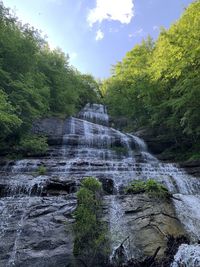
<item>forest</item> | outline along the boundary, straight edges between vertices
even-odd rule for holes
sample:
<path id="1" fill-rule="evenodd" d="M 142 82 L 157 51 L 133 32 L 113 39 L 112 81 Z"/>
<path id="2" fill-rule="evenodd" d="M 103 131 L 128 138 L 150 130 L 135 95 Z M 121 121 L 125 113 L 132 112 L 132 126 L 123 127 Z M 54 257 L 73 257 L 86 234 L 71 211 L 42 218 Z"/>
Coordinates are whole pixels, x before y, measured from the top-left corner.
<path id="1" fill-rule="evenodd" d="M 0 133 L 1 155 L 11 151 L 28 150 L 41 147 L 45 148 L 45 139 L 41 137 L 34 137 L 34 146 L 29 131 L 33 121 L 38 118 L 52 116 L 67 117 L 76 113 L 87 103 L 101 102 L 107 104 L 110 114 L 115 118 L 126 118 L 128 122 L 124 130 L 131 132 L 144 128 L 153 131 L 153 135 L 166 140 L 173 140 L 173 146 L 166 151 L 175 155 L 177 159 L 199 158 L 200 138 L 200 109 L 199 105 L 200 93 L 200 1 L 194 1 L 184 12 L 180 19 L 168 29 L 161 28 L 158 40 L 153 40 L 150 36 L 134 47 L 128 52 L 122 60 L 112 67 L 112 74 L 108 79 L 98 82 L 89 74 L 82 74 L 69 63 L 69 56 L 64 54 L 60 49 L 51 50 L 46 40 L 41 36 L 40 32 L 29 25 L 24 25 L 0 2 L 0 9 Z"/>
<path id="2" fill-rule="evenodd" d="M 128 118 L 129 122 L 126 130 L 133 131 L 143 128 L 148 128 L 152 130 L 154 135 L 162 139 L 174 141 L 174 145 L 166 151 L 175 155 L 177 159 L 193 159 L 200 158 L 199 150 L 200 148 L 200 42 L 200 1 L 194 1 L 184 12 L 179 20 L 174 23 L 169 29 L 161 29 L 158 39 L 155 41 L 150 36 L 140 44 L 136 45 L 132 50 L 127 53 L 125 57 L 112 68 L 112 76 L 103 83 L 102 90 L 106 104 L 107 104 L 112 115 L 116 117 L 123 117 Z"/>
<path id="3" fill-rule="evenodd" d="M 34 120 L 41 117 L 52 116 L 67 117 L 75 113 L 88 102 L 97 102 L 98 89 L 98 85 L 94 78 L 88 74 L 82 74 L 69 63 L 69 56 L 64 54 L 60 49 L 51 50 L 47 42 L 38 31 L 29 25 L 23 25 L 18 18 L 13 15 L 11 11 L 0 2 L 0 141 L 1 153 L 6 153 L 11 151 L 43 149 L 46 147 L 44 138 L 30 136 L 29 131 Z"/>

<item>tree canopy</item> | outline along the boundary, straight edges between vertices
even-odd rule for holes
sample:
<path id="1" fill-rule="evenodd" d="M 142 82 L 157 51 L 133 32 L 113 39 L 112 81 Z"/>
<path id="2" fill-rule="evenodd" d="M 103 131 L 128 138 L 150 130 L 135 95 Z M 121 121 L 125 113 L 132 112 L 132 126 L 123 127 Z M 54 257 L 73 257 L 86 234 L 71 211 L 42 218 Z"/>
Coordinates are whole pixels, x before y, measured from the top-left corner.
<path id="1" fill-rule="evenodd" d="M 117 63 L 112 70 L 112 76 L 103 82 L 102 89 L 104 95 L 105 101 L 109 107 L 111 113 L 115 116 L 124 116 L 130 119 L 132 126 L 132 130 L 142 127 L 148 127 L 154 129 L 157 134 L 166 136 L 168 138 L 175 139 L 180 147 L 186 143 L 192 143 L 195 149 L 199 148 L 200 140 L 200 109 L 199 105 L 200 95 L 200 7 L 200 0 L 193 2 L 184 12 L 180 19 L 167 30 L 162 28 L 158 38 L 155 42 L 149 37 L 126 54 L 122 61 Z"/>
<path id="2" fill-rule="evenodd" d="M 5 144 L 7 139 L 12 140 L 11 136 L 15 136 L 15 142 L 27 133 L 34 119 L 42 116 L 59 115 L 68 116 L 73 114 L 79 110 L 86 102 L 98 102 L 98 84 L 92 76 L 88 74 L 82 74 L 69 63 L 69 56 L 64 54 L 60 49 L 51 50 L 46 41 L 41 37 L 40 33 L 28 24 L 24 25 L 0 2 L 0 144 Z"/>

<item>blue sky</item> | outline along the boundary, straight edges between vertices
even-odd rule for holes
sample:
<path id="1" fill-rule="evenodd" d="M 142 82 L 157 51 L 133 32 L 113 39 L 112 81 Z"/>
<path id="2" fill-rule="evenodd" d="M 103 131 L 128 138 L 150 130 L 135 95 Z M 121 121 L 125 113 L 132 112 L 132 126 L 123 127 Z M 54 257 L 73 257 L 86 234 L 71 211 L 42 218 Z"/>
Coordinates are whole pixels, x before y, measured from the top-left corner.
<path id="1" fill-rule="evenodd" d="M 124 57 L 127 52 L 148 35 L 157 38 L 160 26 L 168 27 L 179 18 L 185 8 L 193 1 L 191 0 L 3 0 L 4 5 L 14 10 L 16 14 L 23 23 L 28 23 L 36 28 L 41 30 L 43 34 L 48 36 L 48 41 L 51 48 L 60 47 L 64 52 L 69 54 L 71 64 L 84 73 L 90 73 L 97 78 L 104 78 L 109 77 L 111 66 Z"/>

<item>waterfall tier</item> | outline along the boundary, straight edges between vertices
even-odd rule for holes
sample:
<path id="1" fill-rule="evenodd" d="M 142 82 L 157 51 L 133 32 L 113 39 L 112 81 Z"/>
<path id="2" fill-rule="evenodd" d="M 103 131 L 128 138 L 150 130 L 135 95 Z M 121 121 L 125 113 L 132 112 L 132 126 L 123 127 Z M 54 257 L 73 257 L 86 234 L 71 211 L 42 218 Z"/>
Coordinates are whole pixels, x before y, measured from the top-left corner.
<path id="1" fill-rule="evenodd" d="M 133 135 L 124 133 L 109 127 L 109 117 L 106 109 L 103 105 L 95 104 L 89 104 L 76 116 L 63 121 L 52 119 L 52 125 L 49 120 L 45 120 L 43 129 L 36 128 L 49 135 L 50 147 L 45 157 L 34 159 L 25 159 L 14 161 L 2 161 L 0 167 L 0 191 L 1 195 L 0 204 L 0 247 L 3 252 L 0 258 L 0 266 L 34 266 L 46 267 L 51 266 L 66 266 L 72 259 L 73 236 L 71 231 L 72 215 L 76 205 L 76 200 L 74 193 L 84 177 L 93 176 L 102 181 L 105 191 L 111 195 L 104 198 L 107 212 L 106 219 L 110 223 L 111 241 L 112 248 L 116 247 L 129 232 L 132 248 L 127 250 L 131 257 L 135 251 L 135 256 L 141 255 L 141 249 L 140 242 L 145 250 L 144 241 L 136 235 L 135 230 L 140 231 L 137 221 L 140 211 L 146 219 L 139 222 L 145 230 L 144 236 L 148 236 L 149 227 L 155 229 L 155 223 L 159 223 L 165 231 L 183 233 L 180 224 L 175 219 L 175 213 L 170 211 L 174 207 L 167 205 L 162 205 L 158 203 L 153 203 L 154 207 L 149 207 L 150 200 L 144 196 L 120 196 L 116 194 L 133 180 L 141 180 L 154 179 L 164 184 L 172 194 L 176 194 L 175 206 L 177 215 L 183 224 L 185 230 L 191 237 L 194 242 L 200 239 L 198 206 L 200 202 L 200 180 L 189 175 L 175 164 L 160 163 L 153 155 L 148 152 L 146 144 L 139 138 Z M 173 229 L 166 228 L 166 224 L 173 224 Z M 40 174 L 41 166 L 45 171 L 45 175 Z M 69 233 L 66 237 L 64 228 Z M 160 238 L 155 231 L 156 239 Z M 133 211 L 133 205 L 138 208 Z M 8 239 L 6 246 L 4 238 Z M 155 217 L 154 223 L 150 220 Z M 162 246 L 164 241 L 159 240 Z M 189 212 L 190 218 L 186 217 Z M 151 252 L 146 249 L 147 253 Z"/>

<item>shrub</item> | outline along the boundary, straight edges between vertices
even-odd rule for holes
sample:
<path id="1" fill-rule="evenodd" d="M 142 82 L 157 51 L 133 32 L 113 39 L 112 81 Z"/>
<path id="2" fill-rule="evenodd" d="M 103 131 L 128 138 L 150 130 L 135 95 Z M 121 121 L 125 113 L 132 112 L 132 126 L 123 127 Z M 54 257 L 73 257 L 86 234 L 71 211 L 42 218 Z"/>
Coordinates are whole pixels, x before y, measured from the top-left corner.
<path id="1" fill-rule="evenodd" d="M 47 138 L 43 136 L 29 135 L 27 135 L 20 141 L 19 148 L 23 153 L 24 154 L 29 155 L 33 155 L 44 154 L 47 150 L 48 149 Z"/>
<path id="2" fill-rule="evenodd" d="M 171 197 L 171 195 L 166 187 L 160 183 L 152 179 L 150 179 L 146 181 L 139 181 L 137 180 L 132 182 L 125 190 L 126 193 L 131 194 L 144 193 L 144 192 L 148 194 L 150 197 L 163 199 L 167 199 Z"/>
<path id="3" fill-rule="evenodd" d="M 102 204 L 101 198 L 102 192 L 102 187 L 101 183 L 94 178 L 88 177 L 83 180 L 81 187 L 77 194 L 78 202 L 77 208 L 74 214 L 75 220 L 74 230 L 75 236 L 74 247 L 73 251 L 75 256 L 84 261 L 87 266 L 94 266 L 98 261 L 105 262 L 106 260 L 107 247 L 106 228 L 101 218 L 102 212 L 101 208 Z"/>
<path id="4" fill-rule="evenodd" d="M 189 160 L 191 161 L 194 160 L 199 160 L 200 158 L 200 153 L 198 152 L 194 153 L 190 156 Z"/>
<path id="5" fill-rule="evenodd" d="M 145 192 L 145 182 L 137 180 L 136 180 L 132 182 L 131 183 L 131 184 L 125 188 L 125 192 L 130 194 L 134 194 L 141 193 Z"/>
<path id="6" fill-rule="evenodd" d="M 159 183 L 152 179 L 149 179 L 146 183 L 146 191 L 148 194 L 150 196 L 158 198 L 163 198 L 165 199 L 170 197 L 170 194 L 167 188 L 163 185 Z"/>

